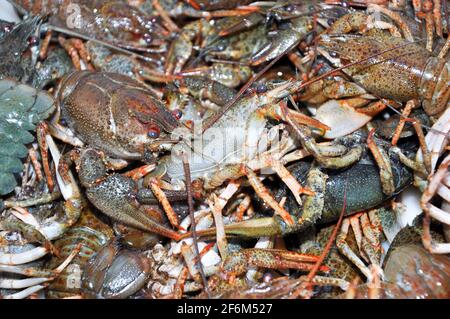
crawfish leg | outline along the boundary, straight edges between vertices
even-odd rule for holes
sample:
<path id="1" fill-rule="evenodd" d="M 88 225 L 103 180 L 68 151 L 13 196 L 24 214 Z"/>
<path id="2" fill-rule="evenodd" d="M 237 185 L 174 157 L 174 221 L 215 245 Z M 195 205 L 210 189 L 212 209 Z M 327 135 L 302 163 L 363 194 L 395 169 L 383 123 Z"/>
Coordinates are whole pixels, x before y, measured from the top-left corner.
<path id="1" fill-rule="evenodd" d="M 5 200 L 3 203 L 5 208 L 20 207 L 27 207 L 45 204 L 51 203 L 61 197 L 61 193 L 59 191 L 55 191 L 55 192 L 47 194 L 44 194 L 41 196 L 24 200 Z"/>
<path id="2" fill-rule="evenodd" d="M 405 124 L 406 120 L 405 120 L 410 114 L 412 110 L 416 105 L 417 101 L 413 100 L 409 100 L 411 101 L 408 101 L 404 109 L 403 110 L 402 115 L 396 128 L 394 135 L 393 135 L 391 144 L 395 146 L 397 143 L 399 139 Z"/>
<path id="3" fill-rule="evenodd" d="M 405 23 L 404 19 L 398 13 L 376 4 L 370 4 L 368 7 L 368 12 L 380 12 L 390 17 L 399 26 L 403 33 L 404 38 L 409 41 L 412 42 L 414 41 L 411 31 L 407 23 Z"/>
<path id="4" fill-rule="evenodd" d="M 375 230 L 374 225 L 370 221 L 367 214 L 363 214 L 360 219 L 361 226 L 363 231 L 364 235 L 362 242 L 362 247 L 365 253 L 368 257 L 371 263 L 376 266 L 380 267 L 381 248 L 381 244 Z"/>
<path id="5" fill-rule="evenodd" d="M 162 18 L 163 22 L 169 31 L 172 33 L 180 32 L 180 30 L 177 25 L 173 22 L 166 10 L 160 5 L 158 0 L 153 0 L 152 3 L 153 6 L 160 16 Z"/>
<path id="6" fill-rule="evenodd" d="M 60 44 L 68 53 L 71 58 L 74 65 L 77 70 L 82 70 L 81 60 L 85 65 L 86 69 L 93 70 L 93 66 L 90 63 L 90 57 L 86 48 L 83 42 L 79 39 L 66 39 L 59 35 L 58 40 Z"/>
<path id="7" fill-rule="evenodd" d="M 450 244 L 439 244 L 432 242 L 432 239 L 430 231 L 430 218 L 432 217 L 447 225 L 450 225 L 450 213 L 446 212 L 430 203 L 431 198 L 438 192 L 443 197 L 445 201 L 450 202 L 450 193 L 448 185 L 445 185 L 445 180 L 450 179 L 448 168 L 450 164 L 450 154 L 444 160 L 434 175 L 430 179 L 421 199 L 421 206 L 425 213 L 423 224 L 424 231 L 423 233 L 422 240 L 425 248 L 429 250 L 432 253 L 446 254 L 450 252 Z"/>
<path id="8" fill-rule="evenodd" d="M 134 169 L 124 174 L 124 176 L 130 177 L 131 178 L 136 181 L 137 180 L 145 176 L 149 173 L 153 171 L 155 168 L 155 164 L 148 164 L 141 166 Z"/>
<path id="9" fill-rule="evenodd" d="M 359 108 L 356 110 L 360 113 L 362 113 L 372 117 L 376 115 L 386 108 L 388 106 L 382 101 L 378 101 L 370 103 L 369 104 L 369 105 Z"/>
<path id="10" fill-rule="evenodd" d="M 442 59 L 444 59 L 448 52 L 449 52 L 450 48 L 450 38 L 447 38 L 447 40 L 445 44 L 442 48 L 440 52 L 439 53 L 438 57 Z"/>
<path id="11" fill-rule="evenodd" d="M 419 1 L 415 0 L 417 1 L 413 1 L 414 10 L 415 10 L 417 18 L 425 20 L 425 26 L 427 38 L 426 46 L 427 50 L 431 52 L 432 50 L 434 34 L 434 26 L 433 7 L 433 2 L 429 0 L 423 1 Z M 442 27 L 440 31 L 442 34 Z"/>
<path id="12" fill-rule="evenodd" d="M 380 169 L 380 177 L 383 191 L 386 195 L 390 195 L 394 193 L 395 188 L 392 169 L 389 157 L 384 150 L 378 147 L 373 139 L 373 136 L 376 130 L 372 129 L 369 134 L 367 140 L 367 144 L 375 159 Z"/>
<path id="13" fill-rule="evenodd" d="M 33 243 L 39 243 L 44 245 L 51 250 L 52 248 L 51 242 L 48 241 L 43 234 L 38 231 L 34 226 L 27 224 L 21 220 L 10 216 L 0 222 L 0 228 L 4 230 L 11 231 L 19 231 L 26 240 Z"/>
<path id="14" fill-rule="evenodd" d="M 30 277 L 51 277 L 55 276 L 55 272 L 51 270 L 32 267 L 27 267 L 25 268 L 21 266 L 1 265 L 0 266 L 0 271 L 4 272 L 17 274 L 24 275 Z"/>
<path id="15" fill-rule="evenodd" d="M 190 57 L 193 51 L 193 45 L 192 40 L 196 37 L 196 32 L 195 28 L 191 29 L 185 28 L 172 43 L 170 47 L 167 55 L 167 59 L 165 67 L 165 74 L 169 75 L 180 72 Z"/>
<path id="16" fill-rule="evenodd" d="M 21 253 L 12 254 L 0 253 L 0 264 L 5 265 L 19 265 L 28 263 L 37 260 L 46 255 L 49 251 L 50 250 L 44 247 L 37 247 L 25 252 Z"/>
<path id="17" fill-rule="evenodd" d="M 280 217 L 276 216 L 271 217 L 267 217 L 250 219 L 245 221 L 235 223 L 224 226 L 224 229 L 227 236 L 237 236 L 245 238 L 251 238 L 268 237 L 292 232 L 296 230 L 295 226 L 293 227 L 287 227 Z M 216 236 L 216 228 L 215 227 L 204 230 L 195 231 L 199 237 L 212 237 Z M 180 239 L 188 238 L 192 236 L 191 232 L 184 234 L 180 234 Z"/>
<path id="18" fill-rule="evenodd" d="M 416 132 L 422 152 L 423 156 L 423 161 L 425 168 L 427 172 L 431 172 L 432 167 L 431 160 L 431 155 L 429 149 L 428 151 L 428 146 L 425 140 L 425 136 L 420 122 L 418 119 L 414 118 L 412 120 L 408 119 L 406 120 L 412 122 L 414 128 Z"/>
<path id="19" fill-rule="evenodd" d="M 152 180 L 151 178 L 149 185 L 156 198 L 158 199 L 162 206 L 172 226 L 176 227 L 177 229 L 184 230 L 179 224 L 178 217 L 171 205 L 165 194 L 159 186 L 158 184 L 158 180 L 154 178 Z"/>
<path id="20" fill-rule="evenodd" d="M 0 279 L 0 288 L 7 289 L 18 289 L 27 288 L 33 286 L 38 285 L 51 280 L 51 278 L 29 278 L 25 279 Z"/>
<path id="21" fill-rule="evenodd" d="M 47 57 L 48 49 L 51 40 L 52 34 L 52 30 L 48 30 L 41 44 L 41 46 L 39 52 L 39 56 L 41 60 L 43 60 Z"/>
<path id="22" fill-rule="evenodd" d="M 177 279 L 177 281 L 175 285 L 173 290 L 172 297 L 174 299 L 181 299 L 183 295 L 185 283 L 189 274 L 188 269 L 187 267 L 184 267 L 181 271 Z"/>
<path id="23" fill-rule="evenodd" d="M 291 224 L 286 223 L 278 213 L 272 217 L 251 219 L 233 224 L 227 225 L 224 228 L 226 235 L 234 235 L 242 237 L 250 238 L 267 237 L 277 235 L 284 235 L 304 228 L 310 225 L 321 216 L 324 204 L 324 195 L 327 176 L 317 168 L 311 170 L 308 176 L 307 189 L 314 193 L 314 196 L 305 195 L 303 209 L 303 216 L 297 219 L 295 223 Z M 262 199 L 270 202 L 276 208 L 287 214 L 293 221 L 295 217 L 291 216 L 270 194 L 253 171 L 247 169 L 247 175 L 256 192 Z M 216 228 L 211 228 L 206 230 L 197 231 L 197 236 L 208 237 L 214 237 L 216 233 Z M 181 236 L 182 239 L 192 236 L 188 233 Z"/>
<path id="24" fill-rule="evenodd" d="M 266 116 L 273 118 L 277 120 L 282 119 L 286 121 L 290 120 L 289 121 L 297 123 L 297 125 L 303 124 L 323 131 L 329 130 L 331 128 L 317 120 L 310 117 L 300 112 L 287 108 L 286 102 L 282 102 L 277 105 L 270 105 L 264 109 Z"/>
<path id="25" fill-rule="evenodd" d="M 341 254 L 348 258 L 367 278 L 371 278 L 371 273 L 369 269 L 363 262 L 352 250 L 346 241 L 346 239 L 350 225 L 349 219 L 344 219 L 341 228 L 340 232 L 337 236 L 336 241 L 336 245 Z"/>
<path id="26" fill-rule="evenodd" d="M 272 217 L 252 219 L 224 226 L 226 235 L 233 235 L 250 238 L 267 237 L 277 235 L 284 235 L 304 228 L 312 224 L 321 216 L 324 204 L 324 195 L 326 184 L 327 175 L 323 173 L 316 167 L 309 172 L 307 183 L 307 189 L 311 190 L 314 194 L 313 196 L 305 195 L 303 209 L 303 215 L 298 218 L 291 216 L 269 193 L 265 194 L 266 189 L 254 172 L 248 169 L 252 185 L 259 196 L 268 201 L 277 208 L 289 215 L 292 220 L 296 219 L 296 223 L 292 224 L 286 223 L 278 213 Z M 210 237 L 215 235 L 216 231 L 214 227 L 206 230 L 197 231 L 197 235 Z M 185 234 L 180 238 L 185 238 L 190 236 L 190 234 Z"/>
<path id="27" fill-rule="evenodd" d="M 31 146 L 28 151 L 29 157 L 34 168 L 38 181 L 42 180 L 43 178 L 41 168 L 41 166 L 39 162 L 36 150 L 34 147 L 35 146 Z"/>
<path id="28" fill-rule="evenodd" d="M 324 196 L 326 189 L 326 183 L 328 176 L 322 172 L 321 172 L 319 168 L 315 167 L 308 172 L 307 181 L 307 188 L 311 190 L 315 194 L 312 196 L 304 196 L 303 214 L 298 222 L 300 224 L 310 225 L 312 224 L 321 217 L 323 209 L 325 202 Z"/>
<path id="29" fill-rule="evenodd" d="M 419 161 L 416 161 L 407 157 L 399 148 L 395 147 L 394 146 L 393 150 L 399 157 L 399 159 L 402 163 L 403 164 L 412 170 L 424 176 L 428 175 L 427 171 L 423 163 Z"/>
<path id="30" fill-rule="evenodd" d="M 302 205 L 302 200 L 301 202 L 300 194 L 314 195 L 314 193 L 308 189 L 301 186 L 301 185 L 290 172 L 286 169 L 281 161 L 269 156 L 267 160 L 269 165 L 277 174 L 281 179 L 288 187 L 291 191 L 299 205 Z"/>
<path id="31" fill-rule="evenodd" d="M 307 127 L 303 125 L 300 125 L 287 116 L 286 119 L 293 128 L 301 143 L 304 148 L 309 151 L 320 164 L 326 168 L 339 169 L 347 167 L 360 159 L 362 155 L 363 150 L 361 146 L 357 146 L 349 150 L 346 154 L 337 157 L 333 157 L 325 156 L 329 153 L 330 147 L 327 145 L 322 151 L 323 147 L 317 143 L 311 135 L 311 133 Z"/>
<path id="32" fill-rule="evenodd" d="M 350 283 L 344 279 L 332 277 L 327 277 L 323 276 L 315 275 L 311 282 L 315 284 L 315 285 L 324 286 L 333 286 L 338 287 L 345 291 L 349 289 Z"/>
<path id="33" fill-rule="evenodd" d="M 53 136 L 67 144 L 71 145 L 75 147 L 80 147 L 84 146 L 84 143 L 73 134 L 69 129 L 62 126 L 55 121 L 59 120 L 57 119 L 56 118 L 54 122 L 53 119 L 51 123 L 47 123 L 48 125 L 48 132 L 49 132 L 51 136 Z"/>
<path id="34" fill-rule="evenodd" d="M 310 270 L 314 265 L 318 258 L 317 256 L 303 254 L 286 250 L 274 249 L 266 249 L 253 248 L 249 249 L 245 249 L 232 253 L 224 260 L 223 269 L 228 276 L 238 276 L 244 274 L 250 266 L 254 266 L 272 269 L 285 269 L 287 268 L 303 270 Z M 322 266 L 320 270 L 323 271 L 327 271 L 329 267 Z"/>
<path id="35" fill-rule="evenodd" d="M 47 184 L 50 192 L 54 192 L 53 191 L 55 184 L 52 175 L 48 159 L 48 146 L 45 137 L 48 133 L 48 127 L 45 122 L 40 122 L 42 123 L 39 123 L 36 130 L 37 134 L 37 139 L 40 149 L 42 160 L 43 169 L 47 180 Z"/>
<path id="36" fill-rule="evenodd" d="M 433 8 L 433 13 L 435 24 L 436 32 L 439 37 L 443 37 L 442 18 L 441 9 L 442 7 L 441 0 L 433 0 L 434 5 Z"/>
<path id="37" fill-rule="evenodd" d="M 359 219 L 363 213 L 358 213 L 354 215 L 349 217 L 348 218 L 355 237 L 358 248 L 362 258 L 366 261 L 368 261 L 368 259 L 362 247 L 363 234 L 361 229 L 361 225 L 360 224 Z"/>
<path id="38" fill-rule="evenodd" d="M 244 199 L 242 201 L 236 209 L 235 216 L 236 221 L 240 222 L 241 220 L 242 222 L 245 213 L 249 208 L 251 204 L 251 198 L 249 195 L 245 195 Z"/>
<path id="39" fill-rule="evenodd" d="M 399 156 L 400 161 L 406 166 L 418 173 L 426 177 L 431 171 L 431 154 L 428 148 L 423 131 L 421 126 L 420 121 L 415 118 L 411 119 L 406 117 L 405 122 L 412 122 L 414 128 L 416 132 L 419 142 L 420 147 L 423 155 L 423 160 L 417 160 L 419 159 L 414 160 L 410 159 L 405 155 L 401 151 L 398 147 L 393 149 Z"/>
<path id="40" fill-rule="evenodd" d="M 79 150 L 75 149 L 74 149 L 62 155 L 58 164 L 58 171 L 61 176 L 63 180 L 66 184 L 70 184 L 71 181 L 69 175 L 70 166 L 78 161 L 80 156 Z"/>
<path id="41" fill-rule="evenodd" d="M 289 225 L 293 225 L 294 222 L 290 214 L 282 207 L 279 204 L 273 197 L 266 188 L 255 173 L 249 168 L 247 167 L 242 169 L 244 169 L 250 183 L 253 188 L 258 196 L 266 202 L 275 212 L 277 214 Z"/>
<path id="42" fill-rule="evenodd" d="M 36 285 L 31 287 L 30 287 L 19 292 L 4 296 L 1 297 L 4 299 L 24 299 L 29 296 L 45 288 L 47 286 L 45 285 Z"/>

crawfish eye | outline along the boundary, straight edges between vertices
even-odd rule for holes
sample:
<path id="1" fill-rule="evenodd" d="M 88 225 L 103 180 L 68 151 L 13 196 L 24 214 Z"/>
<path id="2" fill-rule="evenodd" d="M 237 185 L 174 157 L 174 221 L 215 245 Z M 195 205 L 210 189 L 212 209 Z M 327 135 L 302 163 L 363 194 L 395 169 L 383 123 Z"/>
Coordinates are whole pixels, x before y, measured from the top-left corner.
<path id="1" fill-rule="evenodd" d="M 6 25 L 3 27 L 3 31 L 6 33 L 7 33 L 11 32 L 12 28 L 12 26 L 10 25 Z"/>
<path id="2" fill-rule="evenodd" d="M 146 33 L 143 37 L 143 39 L 149 46 L 152 43 L 153 39 L 153 37 L 151 35 L 147 34 Z"/>
<path id="3" fill-rule="evenodd" d="M 329 53 L 330 57 L 335 58 L 337 58 L 339 56 L 337 52 L 333 51 L 332 51 Z"/>
<path id="4" fill-rule="evenodd" d="M 150 138 L 158 138 L 160 135 L 160 130 L 159 128 L 155 126 L 156 127 L 151 127 L 148 132 L 149 133 L 147 133 Z"/>
<path id="5" fill-rule="evenodd" d="M 288 4 L 285 8 L 286 11 L 289 12 L 293 12 L 295 8 L 295 6 L 291 4 L 289 6 Z"/>
<path id="6" fill-rule="evenodd" d="M 180 121 L 180 117 L 181 118 L 183 114 L 181 110 L 177 109 L 176 109 L 172 111 L 172 113 L 178 121 L 179 119 Z"/>
<path id="7" fill-rule="evenodd" d="M 33 46 L 37 44 L 38 42 L 38 41 L 37 37 L 33 36 L 30 36 L 27 41 L 29 42 L 27 43 L 31 46 Z"/>
<path id="8" fill-rule="evenodd" d="M 268 90 L 267 86 L 263 83 L 259 84 L 258 84 L 256 88 L 256 92 L 259 93 L 264 93 Z"/>

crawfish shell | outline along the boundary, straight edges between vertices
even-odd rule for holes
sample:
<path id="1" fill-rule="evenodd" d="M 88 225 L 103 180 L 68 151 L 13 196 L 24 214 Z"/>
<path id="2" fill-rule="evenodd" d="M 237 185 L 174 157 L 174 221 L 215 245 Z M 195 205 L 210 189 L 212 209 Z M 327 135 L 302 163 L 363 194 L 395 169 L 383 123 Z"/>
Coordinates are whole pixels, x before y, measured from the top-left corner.
<path id="1" fill-rule="evenodd" d="M 431 298 L 446 299 L 450 298 L 450 258 L 445 255 L 431 254 L 420 245 L 407 245 L 396 248 L 391 254 L 385 266 L 385 272 L 386 280 L 395 284 L 403 295 L 402 298 L 413 298 L 426 299 Z"/>
<path id="2" fill-rule="evenodd" d="M 27 85 L 8 79 L 4 79 L 0 81 L 0 184 L 0 195 L 5 195 L 12 191 L 17 184 L 14 174 L 22 172 L 22 163 L 21 159 L 27 156 L 27 149 L 25 145 L 34 141 L 34 136 L 29 132 L 35 130 L 36 124 L 45 119 L 53 112 L 55 107 L 53 98 L 48 94 L 42 91 L 39 91 Z"/>

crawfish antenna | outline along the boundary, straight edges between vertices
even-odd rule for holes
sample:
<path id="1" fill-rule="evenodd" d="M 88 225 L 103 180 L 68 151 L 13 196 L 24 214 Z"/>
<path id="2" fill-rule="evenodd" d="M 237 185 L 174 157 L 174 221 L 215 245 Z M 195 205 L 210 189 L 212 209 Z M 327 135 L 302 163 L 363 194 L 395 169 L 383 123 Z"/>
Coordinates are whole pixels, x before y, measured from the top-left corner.
<path id="1" fill-rule="evenodd" d="M 192 196 L 191 177 L 189 164 L 188 159 L 186 153 L 183 153 L 183 166 L 185 175 L 185 179 L 187 194 L 187 199 L 188 203 L 189 213 L 191 220 L 193 243 L 196 256 L 196 261 L 202 280 L 205 292 L 210 300 L 211 298 L 211 293 L 210 293 L 206 277 L 204 271 L 198 246 L 198 239 L 196 231 L 196 224 L 194 216 L 194 210 Z"/>
<path id="2" fill-rule="evenodd" d="M 132 56 L 136 58 L 147 62 L 159 64 L 160 61 L 151 58 L 134 52 L 117 46 L 101 40 L 90 37 L 66 28 L 58 27 L 50 24 L 46 24 L 48 29 L 74 37 L 80 38 L 87 41 L 91 41 L 108 48 L 124 54 Z"/>

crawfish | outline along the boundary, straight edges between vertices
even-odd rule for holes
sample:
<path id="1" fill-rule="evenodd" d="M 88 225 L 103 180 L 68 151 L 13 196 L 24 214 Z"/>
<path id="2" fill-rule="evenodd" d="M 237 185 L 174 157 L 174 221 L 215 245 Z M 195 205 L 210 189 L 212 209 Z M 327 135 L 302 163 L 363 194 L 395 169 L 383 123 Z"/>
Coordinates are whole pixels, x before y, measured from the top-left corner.
<path id="1" fill-rule="evenodd" d="M 50 15 L 49 20 L 50 25 L 75 31 L 93 38 L 98 39 L 123 48 L 148 52 L 160 52 L 165 50 L 165 46 L 164 35 L 168 33 L 159 23 L 157 18 L 146 14 L 137 8 L 128 4 L 127 1 L 87 1 L 83 0 L 77 1 L 44 1 L 39 0 L 35 1 L 14 1 L 15 5 L 25 11 L 35 15 Z"/>
<path id="2" fill-rule="evenodd" d="M 318 165 L 312 165 L 306 162 L 298 162 L 290 172 L 297 180 L 302 181 L 306 180 L 306 185 L 302 183 L 304 188 L 312 190 L 314 195 L 308 194 L 303 196 L 303 205 L 299 206 L 297 198 L 289 195 L 285 205 L 295 223 L 290 225 L 284 217 L 277 216 L 264 218 L 256 218 L 224 226 L 224 230 L 227 235 L 251 238 L 280 235 L 284 235 L 302 230 L 312 225 L 326 223 L 336 220 L 345 206 L 345 216 L 380 205 L 388 198 L 398 193 L 412 181 L 412 174 L 406 167 L 401 164 L 395 151 L 389 151 L 389 144 L 377 139 L 376 143 L 379 147 L 388 151 L 388 159 L 392 168 L 392 180 L 394 187 L 393 192 L 385 193 L 385 178 L 381 175 L 372 157 L 367 152 L 363 152 L 362 158 L 352 165 L 348 158 L 341 161 L 347 162 L 348 168 L 344 170 L 323 169 Z M 274 267 L 274 265 L 282 265 L 287 260 L 295 263 L 296 259 L 290 252 L 251 249 L 237 252 L 229 256 L 223 267 L 228 273 L 240 275 L 251 262 L 264 267 Z M 362 132 L 357 132 L 352 135 L 342 138 L 338 142 L 350 148 L 355 149 L 355 144 L 361 146 L 368 136 Z M 215 228 L 196 232 L 201 236 L 210 236 L 215 234 Z M 370 272 L 358 258 L 358 265 L 364 274 L 369 277 Z M 287 193 L 280 193 L 275 196 L 277 202 Z M 262 198 L 271 209 L 276 209 L 266 198 Z M 412 153 L 410 148 L 414 148 L 413 145 L 405 145 L 408 154 Z M 369 259 L 379 263 L 374 255 L 370 252 Z M 346 204 L 342 201 L 346 192 Z M 173 166 L 168 166 L 169 175 Z M 220 171 L 213 176 L 220 177 Z M 364 189 L 362 184 L 369 188 Z"/>
<path id="3" fill-rule="evenodd" d="M 146 208 L 141 199 L 148 203 L 146 195 L 141 196 L 140 186 L 129 176 L 107 173 L 108 167 L 119 168 L 124 166 L 124 160 L 135 160 L 154 161 L 153 155 L 166 146 L 169 140 L 166 135 L 179 125 L 176 117 L 159 101 L 141 84 L 123 75 L 107 73 L 75 72 L 64 78 L 57 94 L 63 117 L 74 132 L 84 143 L 74 145 L 79 147 L 86 143 L 88 147 L 83 149 L 75 149 L 65 155 L 58 168 L 62 176 L 67 176 L 69 163 L 76 162 L 82 184 L 87 190 L 88 198 L 99 209 L 114 219 L 143 230 L 163 233 L 171 238 L 180 238 L 178 234 L 162 226 L 147 216 Z M 49 126 L 58 129 L 56 119 Z M 104 154 L 108 156 L 107 160 L 108 166 L 103 163 Z M 148 165 L 144 170 L 152 167 Z"/>
<path id="4" fill-rule="evenodd" d="M 120 159 L 143 159 L 152 149 L 153 144 L 158 137 L 164 138 L 164 132 L 170 132 L 178 126 L 177 118 L 167 110 L 165 106 L 150 93 L 145 86 L 123 75 L 112 73 L 75 72 L 68 75 L 62 80 L 58 96 L 62 111 L 62 116 L 71 128 L 84 143 L 103 151 L 108 155 Z"/>
<path id="5" fill-rule="evenodd" d="M 252 141 L 249 149 L 245 149 L 245 142 L 252 136 L 259 136 L 264 132 L 267 122 L 266 118 L 273 118 L 277 120 L 285 118 L 276 102 L 287 96 L 296 90 L 296 83 L 285 82 L 262 94 L 255 92 L 240 99 L 234 107 L 216 122 L 209 127 L 211 118 L 205 119 L 202 124 L 208 127 L 203 138 L 206 141 L 201 145 L 202 149 L 194 150 L 192 154 L 191 169 L 191 173 L 194 178 L 201 177 L 208 179 L 213 175 L 216 168 L 225 167 L 228 165 L 235 165 L 242 162 L 243 155 L 249 160 L 254 158 L 256 153 L 261 150 L 262 145 L 258 146 L 259 141 Z M 183 177 L 181 164 L 178 157 L 165 158 L 162 162 L 167 167 L 167 176 L 173 179 Z M 317 128 L 326 130 L 327 128 L 319 122 L 312 120 L 308 117 L 298 112 L 288 109 L 288 115 L 293 117 L 295 120 Z M 186 144 L 180 143 L 178 149 L 190 154 L 186 149 Z M 219 185 L 224 181 L 218 178 L 216 182 L 211 182 L 211 188 L 214 188 L 213 184 Z M 223 146 L 215 143 L 225 143 Z M 246 135 L 241 133 L 246 131 Z M 247 119 L 243 122 L 241 119 Z M 196 136 L 193 136 L 195 141 Z"/>
<path id="6" fill-rule="evenodd" d="M 5 298 L 24 298 L 33 293 L 43 289 L 53 280 L 62 280 L 59 276 L 65 276 L 70 269 L 66 270 L 65 266 L 72 261 L 78 251 L 79 247 L 69 246 L 63 253 L 60 258 L 55 258 L 55 262 L 47 265 L 40 259 L 50 252 L 57 253 L 54 245 L 50 243 L 46 237 L 48 233 L 48 227 L 40 228 L 38 232 L 35 227 L 11 219 L 12 216 L 2 219 L 0 227 L 20 234 L 22 238 L 27 240 L 28 244 L 24 245 L 22 244 L 20 249 L 15 249 L 11 246 L 0 254 L 0 268 L 2 272 L 7 273 L 30 277 L 26 279 L 12 279 L 0 280 L 2 288 L 7 287 L 11 289 L 16 289 L 27 288 L 11 295 L 6 295 Z M 13 208 L 17 213 L 22 212 L 26 212 L 21 218 L 25 217 L 34 219 L 36 215 L 42 215 L 43 220 L 49 212 L 53 212 L 57 210 L 58 205 L 41 205 L 30 209 L 33 215 L 21 208 Z M 39 246 L 31 245 L 32 242 L 43 242 L 44 246 Z"/>
<path id="7" fill-rule="evenodd" d="M 323 3 L 318 3 L 311 1 L 282 1 L 267 10 L 266 16 L 277 21 L 280 25 L 278 30 L 271 32 L 264 46 L 254 55 L 250 59 L 251 65 L 258 65 L 283 55 L 291 51 L 299 45 L 302 40 L 306 40 L 305 43 L 309 44 L 313 35 L 321 32 L 328 27 L 330 23 L 348 12 L 347 8 L 340 7 Z"/>
<path id="8" fill-rule="evenodd" d="M 343 72 L 352 77 L 358 85 L 376 96 L 403 102 L 414 100 L 419 100 L 428 115 L 439 115 L 447 108 L 450 95 L 449 76 L 450 65 L 446 56 L 448 49 L 446 45 L 437 56 L 418 44 L 402 38 L 393 36 L 377 29 L 372 29 L 363 34 L 347 34 L 368 28 L 369 16 L 361 12 L 355 12 L 344 16 L 334 23 L 321 37 L 319 41 L 319 51 L 332 62 L 335 66 L 340 67 L 348 63 L 356 63 L 354 65 L 344 68 Z M 351 96 L 351 92 L 343 91 L 342 95 Z"/>
<path id="9" fill-rule="evenodd" d="M 277 217 L 271 217 L 257 218 L 226 226 L 225 230 L 227 234 L 248 237 L 257 237 L 293 233 L 312 225 L 335 221 L 342 211 L 344 203 L 344 191 L 346 195 L 345 216 L 378 206 L 390 197 L 398 193 L 412 182 L 412 172 L 401 163 L 395 150 L 390 150 L 387 142 L 377 139 L 377 143 L 382 149 L 387 149 L 392 167 L 392 177 L 394 184 L 394 192 L 387 195 L 383 189 L 383 180 L 373 158 L 367 151 L 363 152 L 362 158 L 355 163 L 342 170 L 324 169 L 317 165 L 312 165 L 307 162 L 299 162 L 290 167 L 291 173 L 300 181 L 306 181 L 306 186 L 313 191 L 315 195 L 304 195 L 303 205 L 299 206 L 298 201 L 288 197 L 287 204 L 288 210 L 294 214 L 297 221 L 296 225 L 288 225 Z M 368 136 L 360 130 L 351 135 L 340 139 L 341 143 L 360 144 Z M 209 235 L 213 234 L 213 230 L 202 231 L 198 234 Z M 281 198 L 286 190 L 285 188 L 281 193 L 277 194 L 275 198 Z M 414 145 L 407 145 L 406 148 L 409 155 L 412 153 L 410 148 Z"/>
<path id="10" fill-rule="evenodd" d="M 37 16 L 35 17 L 31 17 L 13 26 L 9 26 L 0 38 L 0 53 L 2 57 L 2 60 L 0 64 L 0 79 L 7 77 L 11 77 L 19 81 L 24 82 L 28 80 L 33 69 L 34 63 L 33 59 L 27 60 L 23 58 L 24 53 L 29 49 L 31 45 L 36 45 L 37 39 L 35 36 L 39 29 L 42 21 L 41 17 Z"/>
<path id="11" fill-rule="evenodd" d="M 197 20 L 190 23 L 183 27 L 177 38 L 173 41 L 169 50 L 166 65 L 166 72 L 170 74 L 182 71 L 183 67 L 193 54 L 194 50 L 194 41 L 199 34 L 203 40 L 201 46 L 204 55 L 217 58 L 237 61 L 244 58 L 255 54 L 264 43 L 266 31 L 264 26 L 256 26 L 244 31 L 221 37 L 216 34 L 222 30 L 226 30 L 240 21 L 238 17 L 231 17 L 217 20 L 212 24 L 202 19 Z M 249 74 L 248 69 L 243 72 L 239 70 L 243 66 L 237 66 L 235 72 L 235 76 L 239 77 L 239 74 L 244 75 Z M 213 69 L 210 74 L 215 75 Z"/>
<path id="12" fill-rule="evenodd" d="M 59 252 L 59 256 L 54 256 L 48 263 L 48 267 L 52 268 L 57 265 L 69 255 L 74 248 L 81 244 L 80 251 L 67 268 L 50 284 L 47 294 L 49 298 L 60 298 L 80 294 L 82 275 L 88 261 L 113 237 L 113 233 L 112 229 L 96 217 L 94 213 L 89 208 L 85 208 L 82 212 L 81 216 L 77 223 L 67 231 L 64 237 L 55 241 L 54 246 Z"/>
<path id="13" fill-rule="evenodd" d="M 88 262 L 84 270 L 82 278 L 82 288 L 84 296 L 98 298 L 126 298 L 134 294 L 144 286 L 151 274 L 152 265 L 150 259 L 142 252 L 129 250 L 120 248 L 120 244 L 116 241 L 113 241 L 107 245 L 94 257 Z"/>
<path id="14" fill-rule="evenodd" d="M 406 227 L 399 232 L 393 241 L 386 256 L 383 267 L 385 276 L 383 281 L 378 285 L 363 285 L 350 287 L 348 292 L 338 297 L 343 298 L 387 298 L 391 299 L 420 298 L 449 298 L 449 277 L 448 266 L 450 261 L 448 256 L 433 254 L 424 249 L 421 244 L 422 229 L 415 224 L 412 226 Z M 433 237 L 435 241 L 441 242 L 443 239 L 440 234 L 433 232 Z"/>
<path id="15" fill-rule="evenodd" d="M 44 61 L 38 63 L 31 77 L 31 82 L 33 86 L 41 89 L 50 85 L 54 84 L 65 75 L 73 71 L 73 65 L 71 60 L 69 56 L 65 50 L 61 48 L 59 48 L 50 51 Z"/>

